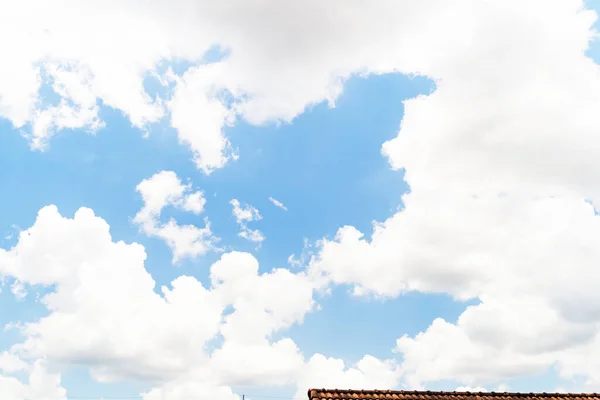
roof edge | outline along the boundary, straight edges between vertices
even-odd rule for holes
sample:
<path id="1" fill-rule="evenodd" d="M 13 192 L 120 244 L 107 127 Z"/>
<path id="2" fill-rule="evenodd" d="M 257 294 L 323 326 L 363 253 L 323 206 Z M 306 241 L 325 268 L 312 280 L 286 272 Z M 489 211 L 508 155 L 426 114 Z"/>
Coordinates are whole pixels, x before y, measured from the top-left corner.
<path id="1" fill-rule="evenodd" d="M 455 391 L 437 391 L 415 390 L 372 390 L 350 389 L 340 389 L 310 388 L 307 392 L 309 400 L 320 398 L 322 397 L 317 394 L 322 393 L 369 394 L 405 394 L 428 395 L 460 394 L 475 395 L 491 397 L 495 396 L 502 397 L 510 396 L 511 397 L 558 397 L 562 398 L 577 397 L 600 397 L 599 393 L 586 393 L 542 392 L 501 392 Z"/>

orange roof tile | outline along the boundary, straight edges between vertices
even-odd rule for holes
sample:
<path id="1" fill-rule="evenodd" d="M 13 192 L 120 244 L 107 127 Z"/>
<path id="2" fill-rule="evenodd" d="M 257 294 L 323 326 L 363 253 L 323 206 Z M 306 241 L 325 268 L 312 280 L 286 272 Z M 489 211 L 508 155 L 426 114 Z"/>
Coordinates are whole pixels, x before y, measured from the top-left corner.
<path id="1" fill-rule="evenodd" d="M 600 394 L 594 393 L 585 394 L 567 393 L 507 393 L 485 392 L 453 392 L 431 391 L 403 391 L 381 390 L 351 390 L 329 389 L 308 389 L 308 396 L 309 400 L 541 400 L 600 400 Z"/>

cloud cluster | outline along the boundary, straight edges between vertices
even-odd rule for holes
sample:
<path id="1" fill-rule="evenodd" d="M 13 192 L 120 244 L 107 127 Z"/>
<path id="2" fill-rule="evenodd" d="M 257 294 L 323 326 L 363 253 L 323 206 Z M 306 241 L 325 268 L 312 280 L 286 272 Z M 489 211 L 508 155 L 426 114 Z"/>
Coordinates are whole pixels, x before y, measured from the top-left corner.
<path id="1" fill-rule="evenodd" d="M 112 241 L 108 224 L 89 209 L 81 208 L 72 219 L 61 216 L 55 206 L 49 206 L 40 210 L 34 225 L 20 234 L 18 243 L 11 250 L 0 250 L 0 276 L 14 279 L 29 287 L 47 287 L 40 300 L 49 313 L 38 320 L 25 322 L 19 328 L 24 339 L 0 357 L 0 367 L 9 373 L 26 367 L 22 361 L 44 358 L 44 362 L 89 366 L 93 377 L 100 381 L 136 380 L 157 386 L 143 395 L 147 400 L 158 398 L 164 393 L 172 400 L 188 396 L 236 398 L 229 387 L 233 385 L 280 385 L 302 383 L 298 378 L 311 373 L 314 361 L 305 362 L 303 355 L 290 338 L 271 340 L 272 335 L 302 321 L 305 315 L 316 307 L 313 295 L 320 285 L 303 272 L 293 273 L 286 269 L 275 269 L 261 275 L 257 259 L 247 253 L 233 252 L 224 254 L 210 269 L 210 286 L 206 287 L 194 277 L 180 276 L 156 293 L 154 280 L 144 267 L 145 251 L 141 245 Z M 372 359 L 356 372 L 344 372 L 344 364 L 327 367 L 338 374 L 366 374 L 373 365 Z M 14 383 L 16 390 L 28 390 L 12 378 L 2 378 Z M 154 198 L 148 203 L 157 207 L 165 201 Z M 57 395 L 46 395 L 53 400 L 65 395 L 61 388 Z M 59 383 L 58 376 L 48 375 L 49 382 Z M 34 362 L 34 370 L 42 368 L 41 362 Z"/>
<path id="2" fill-rule="evenodd" d="M 62 218 L 53 207 L 42 210 L 34 227 L 22 234 L 16 249 L 0 252 L 0 271 L 25 284 L 55 285 L 56 290 L 44 298 L 51 315 L 25 326 L 26 339 L 19 350 L 31 358 L 44 355 L 56 360 L 92 365 L 96 377 L 173 378 L 145 395 L 151 400 L 165 393 L 182 397 L 194 394 L 232 398 L 225 382 L 284 382 L 288 376 L 316 378 L 298 373 L 310 365 L 342 374 L 346 385 L 377 373 L 377 384 L 393 384 L 396 369 L 367 357 L 355 370 L 319 358 L 306 364 L 291 339 L 269 342 L 269 334 L 298 322 L 312 307 L 313 276 L 322 276 L 336 284 L 353 285 L 355 293 L 392 297 L 407 291 L 444 292 L 462 300 L 477 299 L 456 321 L 435 320 L 425 332 L 397 340 L 405 382 L 414 387 L 438 380 L 455 380 L 474 387 L 555 367 L 566 378 L 583 376 L 591 387 L 600 384 L 600 311 L 598 262 L 600 150 L 600 69 L 585 53 L 593 36 L 595 13 L 585 9 L 583 0 L 427 1 L 348 1 L 159 1 L 109 0 L 90 2 L 25 0 L 0 4 L 0 45 L 10 57 L 0 65 L 0 116 L 29 131 L 32 147 L 43 148 L 55 131 L 65 128 L 100 129 L 99 103 L 122 111 L 135 127 L 146 128 L 167 115 L 181 142 L 190 147 L 198 167 L 209 173 L 237 156 L 223 130 L 240 119 L 255 125 L 292 120 L 310 106 L 327 100 L 333 106 L 347 78 L 355 74 L 405 73 L 427 75 L 436 82 L 435 92 L 405 102 L 405 114 L 397 137 L 383 145 L 382 153 L 394 168 L 404 169 L 411 192 L 403 197 L 404 209 L 375 226 L 370 239 L 353 227 L 342 227 L 334 239 L 325 240 L 307 275 L 280 271 L 259 275 L 254 258 L 242 253 L 227 254 L 213 267 L 211 289 L 192 278 L 180 277 L 160 295 L 153 292 L 154 281 L 143 268 L 144 252 L 141 246 L 112 242 L 105 223 L 84 208 L 72 219 Z M 175 258 L 206 252 L 208 231 L 157 222 L 163 207 L 170 205 L 201 213 L 202 196 L 189 194 L 175 175 L 160 175 L 139 189 L 146 204 L 135 219 L 144 231 L 170 242 Z M 298 304 L 258 296 L 244 282 L 296 293 Z M 153 99 L 144 89 L 144 79 L 154 74 L 172 95 Z M 192 64 L 181 77 L 163 66 L 174 59 Z M 50 105 L 39 93 L 45 81 L 61 99 Z M 217 45 L 225 54 L 214 64 L 203 59 Z M 208 354 L 205 343 L 220 334 L 223 346 Z M 242 369 L 236 366 L 263 360 L 280 363 L 278 371 L 266 363 Z M 73 326 L 81 327 L 81 337 L 73 337 Z M 250 329 L 250 335 L 239 335 L 240 329 Z M 224 315 L 226 304 L 236 311 Z"/>
<path id="3" fill-rule="evenodd" d="M 240 119 L 256 125 L 272 122 L 289 122 L 311 105 L 325 101 L 333 105 L 342 91 L 344 81 L 354 74 L 402 72 L 440 77 L 441 68 L 452 68 L 459 74 L 470 75 L 455 62 L 455 55 L 471 51 L 472 58 L 463 58 L 466 63 L 476 63 L 486 56 L 486 48 L 472 50 L 478 27 L 495 16 L 496 10 L 502 15 L 532 13 L 541 7 L 554 18 L 572 14 L 581 5 L 580 1 L 570 0 L 549 6 L 541 0 L 530 0 L 526 7 L 513 0 L 501 6 L 469 0 L 461 0 L 452 4 L 439 0 L 429 0 L 420 2 L 379 0 L 370 2 L 368 8 L 359 2 L 313 0 L 289 4 L 276 1 L 238 0 L 216 5 L 212 1 L 177 0 L 168 4 L 160 1 L 96 1 L 81 3 L 74 0 L 62 0 L 51 5 L 41 0 L 2 3 L 0 13 L 3 17 L 0 46 L 10 55 L 0 70 L 0 116 L 7 118 L 17 127 L 28 129 L 33 147 L 44 147 L 55 132 L 64 128 L 84 128 L 94 131 L 104 125 L 98 114 L 98 104 L 121 110 L 134 126 L 147 130 L 166 115 L 181 141 L 190 147 L 199 168 L 208 173 L 236 157 L 223 130 Z M 147 79 L 156 79 L 167 93 L 153 99 L 143 87 Z M 191 66 L 179 76 L 166 67 L 171 61 Z M 51 89 L 60 99 L 55 105 L 42 94 Z M 207 60 L 217 47 L 224 54 L 219 61 Z M 489 26 L 498 34 L 502 26 Z M 516 31 L 508 39 L 521 38 Z"/>
<path id="4" fill-rule="evenodd" d="M 404 208 L 382 223 L 375 223 L 370 238 L 350 225 L 340 229 L 334 238 L 323 240 L 320 252 L 310 266 L 336 283 L 353 285 L 355 294 L 394 297 L 408 291 L 448 293 L 460 300 L 479 300 L 467 308 L 457 321 L 434 320 L 427 330 L 413 337 L 400 337 L 396 349 L 403 358 L 404 379 L 412 387 L 435 381 L 453 380 L 470 385 L 487 385 L 509 378 L 539 373 L 555 365 L 564 378 L 584 376 L 590 386 L 600 384 L 600 368 L 590 359 L 597 354 L 600 342 L 600 300 L 597 289 L 600 279 L 596 266 L 600 257 L 600 221 L 595 209 L 600 203 L 597 181 L 600 176 L 600 123 L 596 111 L 600 106 L 600 68 L 584 54 L 593 34 L 594 13 L 584 10 L 582 2 L 510 2 L 478 4 L 472 8 L 474 20 L 466 24 L 468 47 L 456 46 L 432 59 L 426 72 L 437 80 L 434 93 L 405 101 L 405 114 L 397 137 L 383 145 L 382 151 L 394 168 L 403 169 L 411 191 L 403 197 Z"/>
<path id="5" fill-rule="evenodd" d="M 242 206 L 238 199 L 233 199 L 229 202 L 232 206 L 232 213 L 236 220 L 240 228 L 239 236 L 245 239 L 258 244 L 262 243 L 266 238 L 260 230 L 256 229 L 252 229 L 247 226 L 248 221 L 249 222 L 262 220 L 262 217 L 258 210 L 249 204 Z"/>
<path id="6" fill-rule="evenodd" d="M 169 246 L 173 253 L 173 262 L 175 263 L 185 257 L 194 257 L 201 255 L 214 248 L 214 242 L 218 239 L 212 234 L 208 218 L 204 219 L 205 226 L 201 229 L 195 225 L 180 225 L 171 217 L 167 223 L 160 223 L 160 217 L 163 209 L 169 205 L 197 215 L 203 213 L 206 202 L 202 191 L 191 192 L 191 185 L 184 185 L 173 171 L 162 171 L 139 183 L 136 188 L 142 197 L 144 204 L 133 220 L 145 234 L 163 239 Z"/>

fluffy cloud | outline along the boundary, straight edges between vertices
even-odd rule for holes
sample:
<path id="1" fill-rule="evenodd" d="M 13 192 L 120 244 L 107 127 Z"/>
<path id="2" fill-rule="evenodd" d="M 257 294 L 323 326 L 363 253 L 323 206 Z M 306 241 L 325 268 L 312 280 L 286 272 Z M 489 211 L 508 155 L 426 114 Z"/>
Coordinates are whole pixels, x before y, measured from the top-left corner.
<path id="1" fill-rule="evenodd" d="M 203 229 L 193 225 L 180 225 L 172 218 L 166 223 L 160 223 L 161 211 L 168 206 L 173 206 L 197 215 L 203 212 L 206 201 L 201 191 L 191 192 L 191 185 L 184 185 L 173 171 L 162 171 L 143 181 L 136 188 L 142 197 L 144 205 L 134 218 L 134 222 L 138 224 L 143 232 L 150 236 L 158 237 L 166 241 L 173 252 L 173 263 L 185 257 L 193 257 L 204 254 L 214 247 L 215 238 L 211 231 L 208 219 L 204 219 L 205 225 Z"/>
<path id="2" fill-rule="evenodd" d="M 177 130 L 180 141 L 188 145 L 194 153 L 194 160 L 198 168 L 202 169 L 206 174 L 210 174 L 214 169 L 223 167 L 229 159 L 237 158 L 223 132 L 223 127 L 235 123 L 235 114 L 233 110 L 225 105 L 226 93 L 222 90 L 221 69 L 221 63 L 192 67 L 180 78 L 175 76 L 176 86 L 172 97 L 168 104 L 171 115 L 171 125 Z"/>
<path id="3" fill-rule="evenodd" d="M 307 313 L 314 309 L 313 293 L 320 286 L 303 272 L 293 273 L 286 269 L 277 269 L 260 274 L 257 260 L 248 253 L 233 252 L 224 254 L 210 269 L 210 287 L 206 287 L 194 277 L 180 276 L 156 292 L 154 280 L 144 267 L 146 255 L 143 246 L 112 241 L 108 224 L 89 209 L 82 208 L 71 218 L 62 217 L 54 205 L 41 209 L 34 225 L 20 234 L 18 243 L 11 250 L 0 250 L 0 274 L 30 287 L 41 285 L 47 287 L 40 299 L 49 314 L 36 321 L 25 322 L 20 328 L 24 339 L 0 358 L 0 365 L 7 370 L 23 369 L 15 355 L 29 360 L 42 357 L 48 362 L 89 366 L 93 377 L 100 381 L 133 379 L 157 386 L 143 395 L 149 400 L 166 393 L 174 399 L 183 398 L 191 393 L 199 397 L 214 395 L 234 399 L 230 385 L 275 385 L 294 384 L 306 368 L 304 357 L 290 338 L 271 341 L 272 335 L 302 321 Z M 152 198 L 150 207 L 159 207 L 165 201 Z"/>
<path id="4" fill-rule="evenodd" d="M 478 299 L 480 304 L 469 306 L 455 323 L 437 320 L 424 332 L 413 338 L 399 338 L 397 349 L 402 355 L 405 378 L 410 387 L 418 387 L 427 382 L 452 379 L 470 385 L 488 384 L 515 377 L 539 373 L 556 364 L 564 377 L 584 376 L 597 383 L 600 369 L 592 360 L 598 346 L 600 303 L 596 287 L 600 283 L 596 268 L 599 252 L 600 222 L 592 206 L 581 197 L 525 198 L 510 195 L 469 197 L 446 194 L 443 206 L 438 197 L 422 196 L 416 191 L 405 197 L 406 208 L 375 228 L 371 239 L 367 240 L 353 227 L 342 228 L 334 240 L 323 242 L 319 256 L 312 261 L 313 270 L 322 272 L 335 283 L 354 285 L 356 295 L 396 296 L 405 291 L 438 292 L 450 293 L 459 300 Z"/>
<path id="5" fill-rule="evenodd" d="M 0 374 L 0 387 L 2 391 L 2 398 L 6 400 L 19 400 L 28 399 L 51 400 L 66 400 L 66 390 L 60 386 L 61 379 L 59 374 L 49 372 L 45 361 L 40 359 L 35 361 L 31 366 L 24 365 L 22 369 L 28 370 L 28 382 L 24 383 L 15 377 L 6 375 Z M 10 372 L 12 371 L 4 369 L 5 364 L 0 365 L 0 371 Z M 3 357 L 3 361 L 6 361 L 6 357 Z"/>
<path id="6" fill-rule="evenodd" d="M 260 230 L 254 229 L 250 229 L 247 225 L 248 222 L 261 220 L 262 218 L 258 210 L 250 205 L 246 205 L 242 206 L 238 199 L 233 199 L 229 202 L 233 206 L 232 213 L 241 229 L 238 235 L 247 240 L 261 244 L 266 238 Z"/>
<path id="7" fill-rule="evenodd" d="M 51 6 L 40 0 L 4 3 L 0 11 L 3 18 L 0 44 L 11 56 L 0 69 L 0 114 L 18 127 L 33 124 L 31 143 L 38 148 L 46 144 L 55 130 L 81 127 L 95 130 L 102 126 L 97 107 L 99 103 L 122 111 L 135 126 L 145 129 L 167 114 L 181 141 L 191 148 L 198 166 L 208 173 L 234 156 L 222 130 L 239 118 L 255 125 L 274 121 L 289 122 L 311 105 L 325 101 L 332 105 L 342 91 L 344 81 L 354 74 L 402 72 L 439 76 L 440 68 L 450 66 L 461 74 L 453 54 L 464 54 L 477 39 L 475 29 L 498 8 L 499 13 L 509 14 L 511 5 L 501 6 L 469 0 L 452 3 L 436 0 L 419 2 L 378 0 L 370 3 L 367 9 L 361 2 L 322 2 L 315 0 L 293 4 L 239 0 L 217 5 L 210 1 L 177 0 L 173 3 L 130 1 L 77 2 L 73 0 L 61 0 Z M 532 13 L 539 5 L 554 15 L 570 12 L 580 6 L 580 2 L 572 0 L 556 6 L 533 0 L 526 7 L 515 1 L 520 11 Z M 158 78 L 169 94 L 154 99 L 144 90 L 144 79 Z M 40 88 L 43 82 L 51 86 L 61 99 L 59 106 L 43 101 Z M 165 65 L 171 62 L 193 65 L 182 76 L 176 77 Z M 224 56 L 217 62 L 206 62 L 214 48 L 220 48 Z M 479 53 L 464 62 L 479 62 L 487 49 L 478 49 Z M 508 38 L 521 37 L 516 33 Z"/>
<path id="8" fill-rule="evenodd" d="M 42 298 L 43 303 L 50 313 L 39 320 L 25 324 L 22 330 L 26 340 L 14 348 L 27 358 L 46 357 L 52 360 L 75 364 L 89 364 L 96 378 L 108 380 L 121 376 L 149 379 L 163 379 L 186 369 L 190 362 L 203 358 L 203 344 L 218 333 L 223 305 L 217 295 L 208 291 L 194 278 L 182 276 L 172 281 L 171 288 L 161 287 L 162 296 L 154 292 L 155 282 L 144 268 L 145 252 L 141 245 L 112 242 L 108 225 L 88 209 L 80 209 L 72 219 L 62 217 L 55 207 L 46 207 L 40 211 L 34 226 L 21 233 L 18 244 L 9 251 L 0 251 L 0 271 L 26 284 L 52 286 L 56 288 Z"/>
<path id="9" fill-rule="evenodd" d="M 381 361 L 369 355 L 365 356 L 354 366 L 347 369 L 343 360 L 326 357 L 320 354 L 315 354 L 308 361 L 304 367 L 299 379 L 297 392 L 295 398 L 305 398 L 308 388 L 334 388 L 357 389 L 378 389 L 393 388 L 398 385 L 401 371 L 397 364 L 393 360 Z"/>
<path id="10" fill-rule="evenodd" d="M 0 354 L 0 370 L 9 373 L 13 373 L 18 371 L 22 371 L 27 369 L 27 364 L 22 360 L 15 354 L 5 351 Z"/>
<path id="11" fill-rule="evenodd" d="M 302 321 L 305 314 L 313 308 L 314 303 L 312 295 L 315 284 L 304 274 L 296 275 L 285 269 L 278 269 L 268 274 L 258 275 L 258 262 L 248 253 L 229 253 L 211 267 L 211 281 L 224 297 L 225 301 L 233 306 L 235 311 L 225 317 L 221 330 L 224 341 L 223 345 L 213 353 L 211 366 L 217 371 L 224 371 L 238 384 L 252 384 L 252 382 L 263 382 L 269 385 L 288 383 L 293 380 L 297 370 L 303 364 L 303 358 L 293 341 L 286 338 L 271 344 L 268 339 L 274 333 Z M 240 269 L 241 264 L 246 268 Z"/>
<path id="12" fill-rule="evenodd" d="M 471 385 L 494 383 L 504 379 L 540 372 L 554 365 L 564 377 L 583 376 L 597 383 L 600 369 L 584 355 L 595 353 L 600 324 L 600 301 L 596 288 L 600 281 L 596 266 L 600 257 L 600 221 L 594 208 L 600 201 L 597 183 L 600 172 L 600 140 L 596 133 L 600 127 L 596 112 L 600 104 L 600 69 L 584 53 L 594 33 L 591 29 L 596 14 L 584 10 L 582 2 L 511 2 L 476 4 L 471 11 L 478 22 L 470 21 L 461 32 L 468 45 L 439 53 L 424 70 L 437 81 L 434 93 L 405 102 L 405 114 L 397 137 L 383 145 L 382 151 L 394 168 L 404 169 L 411 191 L 403 197 L 404 208 L 382 223 L 375 223 L 370 239 L 350 225 L 339 229 L 335 238 L 321 242 L 321 251 L 310 266 L 336 283 L 353 285 L 355 294 L 393 297 L 407 291 L 446 292 L 460 300 L 477 299 L 479 304 L 468 307 L 456 322 L 437 320 L 418 336 L 398 339 L 397 350 L 402 354 L 405 378 L 412 387 L 439 380 L 454 380 Z M 508 25 L 511 32 L 499 33 Z"/>
<path id="13" fill-rule="evenodd" d="M 191 398 L 199 400 L 238 400 L 241 396 L 234 394 L 231 388 L 226 386 L 213 386 L 204 382 L 187 379 L 189 380 L 176 381 L 151 390 L 142 394 L 142 400 L 161 400 L 165 399 L 174 400 L 186 400 Z"/>
<path id="14" fill-rule="evenodd" d="M 294 398 L 306 398 L 307 389 L 317 387 L 332 387 L 361 389 L 370 388 L 375 389 L 397 387 L 401 373 L 397 364 L 391 360 L 381 361 L 369 355 L 365 356 L 354 365 L 347 367 L 342 359 L 329 358 L 321 354 L 315 354 L 286 378 L 295 380 L 297 389 Z M 143 400 L 156 400 L 164 398 L 171 400 L 182 400 L 190 398 L 206 399 L 213 398 L 228 400 L 240 399 L 238 395 L 233 394 L 229 388 L 211 386 L 189 375 L 143 394 Z M 284 361 L 282 367 L 289 373 L 285 367 L 289 365 L 289 361 L 272 359 L 268 351 L 261 350 L 256 356 L 265 357 L 270 361 Z M 264 370 L 254 371 L 259 376 Z"/>

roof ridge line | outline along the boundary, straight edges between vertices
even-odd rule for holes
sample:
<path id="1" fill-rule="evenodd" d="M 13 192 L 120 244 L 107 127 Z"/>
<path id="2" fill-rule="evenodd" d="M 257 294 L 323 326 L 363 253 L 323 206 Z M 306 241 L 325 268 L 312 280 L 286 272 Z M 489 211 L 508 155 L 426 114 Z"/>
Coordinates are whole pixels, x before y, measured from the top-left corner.
<path id="1" fill-rule="evenodd" d="M 509 399 L 514 398 L 578 398 L 582 399 L 587 398 L 594 398 L 600 400 L 600 394 L 596 393 L 540 392 L 527 392 L 463 391 L 403 390 L 379 389 L 342 389 L 310 388 L 307 393 L 309 400 L 318 399 L 322 400 L 327 399 L 343 400 L 348 399 L 366 400 L 377 399 L 412 400 L 442 400 L 440 397 L 451 397 L 457 400 L 456 397 L 461 397 L 465 398 L 474 397 L 505 398 Z"/>

